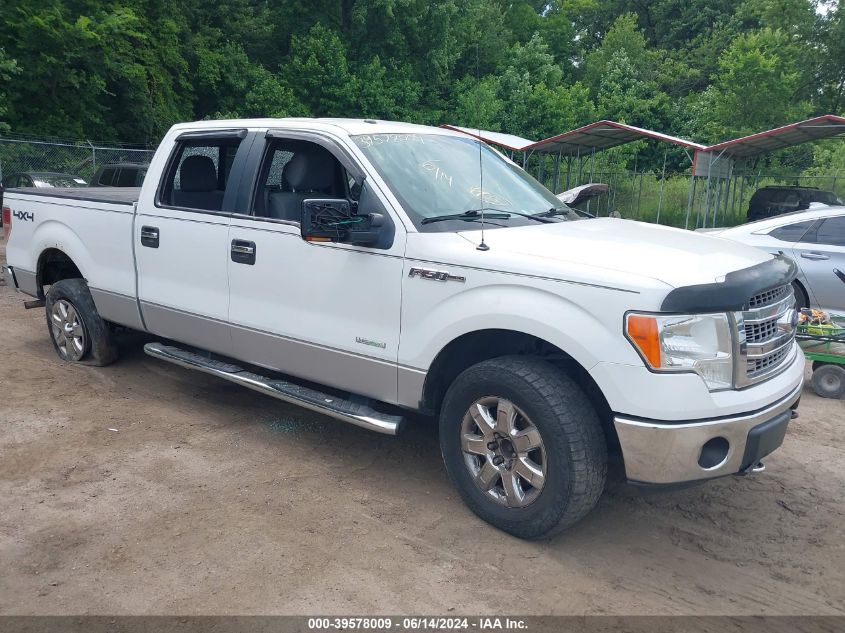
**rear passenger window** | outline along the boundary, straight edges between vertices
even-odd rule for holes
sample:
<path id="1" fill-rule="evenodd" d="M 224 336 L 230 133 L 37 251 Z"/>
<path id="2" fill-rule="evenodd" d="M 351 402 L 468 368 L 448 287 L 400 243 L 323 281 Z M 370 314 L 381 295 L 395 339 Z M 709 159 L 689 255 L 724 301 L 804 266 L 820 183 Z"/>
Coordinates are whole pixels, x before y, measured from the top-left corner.
<path id="1" fill-rule="evenodd" d="M 116 170 L 112 168 L 104 169 L 99 178 L 97 184 L 101 186 L 113 186 L 113 182 Z"/>
<path id="2" fill-rule="evenodd" d="M 295 222 L 300 222 L 303 200 L 311 198 L 346 198 L 348 194 L 346 171 L 332 153 L 318 144 L 306 141 L 277 139 L 268 143 L 259 173 L 252 210 L 255 216 Z"/>
<path id="3" fill-rule="evenodd" d="M 781 226 L 771 231 L 769 235 L 774 238 L 782 241 L 792 243 L 800 241 L 802 238 L 816 221 L 812 220 Z"/>
<path id="4" fill-rule="evenodd" d="M 234 137 L 216 140 L 187 141 L 178 144 L 171 161 L 160 194 L 160 201 L 163 205 L 207 211 L 222 211 L 223 199 L 234 159 L 241 140 Z"/>
<path id="5" fill-rule="evenodd" d="M 115 186 L 120 187 L 132 187 L 136 186 L 136 170 L 131 168 L 122 168 L 118 173 L 118 175 Z"/>

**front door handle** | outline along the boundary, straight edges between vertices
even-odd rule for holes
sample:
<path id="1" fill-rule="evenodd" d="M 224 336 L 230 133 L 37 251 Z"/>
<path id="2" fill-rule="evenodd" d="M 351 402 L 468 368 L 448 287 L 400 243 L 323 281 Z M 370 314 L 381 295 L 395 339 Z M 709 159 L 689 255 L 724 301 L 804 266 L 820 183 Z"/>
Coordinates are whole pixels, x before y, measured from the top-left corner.
<path id="1" fill-rule="evenodd" d="M 141 241 L 141 245 L 146 247 L 155 248 L 159 248 L 159 231 L 158 227 L 146 226 L 142 226 L 140 234 Z"/>
<path id="2" fill-rule="evenodd" d="M 256 246 L 254 242 L 234 239 L 231 243 L 231 260 L 236 263 L 240 263 L 250 265 L 254 265 L 256 260 Z"/>
<path id="3" fill-rule="evenodd" d="M 828 260 L 829 256 L 822 253 L 814 252 L 803 252 L 799 255 L 805 259 L 817 261 Z"/>

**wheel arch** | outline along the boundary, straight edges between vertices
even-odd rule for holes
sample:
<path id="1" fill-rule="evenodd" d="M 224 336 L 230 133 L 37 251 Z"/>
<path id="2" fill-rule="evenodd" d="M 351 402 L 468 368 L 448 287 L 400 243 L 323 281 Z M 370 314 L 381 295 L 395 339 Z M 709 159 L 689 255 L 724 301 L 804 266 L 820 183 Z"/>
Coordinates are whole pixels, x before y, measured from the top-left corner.
<path id="1" fill-rule="evenodd" d="M 44 287 L 63 279 L 81 278 L 90 281 L 88 274 L 94 267 L 87 246 L 73 228 L 58 219 L 47 219 L 36 227 L 31 239 L 32 253 L 38 253 L 35 268 L 37 289 L 39 298 L 44 298 Z"/>
<path id="2" fill-rule="evenodd" d="M 809 290 L 806 284 L 801 280 L 800 276 L 794 279 L 792 283 L 799 288 L 803 295 L 800 299 L 806 301 L 807 305 L 801 307 L 810 307 L 811 301 Z"/>
<path id="3" fill-rule="evenodd" d="M 66 253 L 58 247 L 47 247 L 40 252 L 36 268 L 36 279 L 39 298 L 44 298 L 44 287 L 52 284 L 63 279 L 85 278 L 76 262 Z"/>
<path id="4" fill-rule="evenodd" d="M 601 389 L 585 367 L 569 353 L 543 338 L 516 330 L 491 328 L 467 332 L 453 339 L 440 350 L 431 364 L 424 381 L 421 408 L 428 413 L 438 413 L 448 387 L 462 371 L 478 363 L 498 357 L 518 355 L 532 356 L 543 359 L 574 379 L 583 390 L 595 408 L 600 419 L 609 449 L 618 446 L 618 439 L 613 425 L 611 409 Z"/>

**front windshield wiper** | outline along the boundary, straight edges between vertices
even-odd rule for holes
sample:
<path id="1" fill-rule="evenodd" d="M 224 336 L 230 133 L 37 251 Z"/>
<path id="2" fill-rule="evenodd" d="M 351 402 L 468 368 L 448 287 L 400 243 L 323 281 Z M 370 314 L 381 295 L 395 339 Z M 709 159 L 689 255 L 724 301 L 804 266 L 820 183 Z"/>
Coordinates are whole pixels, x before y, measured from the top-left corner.
<path id="1" fill-rule="evenodd" d="M 544 218 L 558 215 L 569 215 L 573 210 L 567 206 L 560 207 L 553 207 L 546 211 L 538 214 L 534 217 Z"/>
<path id="2" fill-rule="evenodd" d="M 472 209 L 461 213 L 449 214 L 423 218 L 420 224 L 428 224 L 434 222 L 449 220 L 455 220 L 476 221 L 482 218 L 482 210 L 484 219 L 508 219 L 513 215 L 527 218 L 542 223 L 549 223 L 551 220 L 541 217 L 544 214 L 529 214 L 516 211 L 502 211 L 498 209 L 490 208 L 484 208 L 482 209 Z"/>
<path id="3" fill-rule="evenodd" d="M 507 212 L 518 216 L 523 217 L 539 222 L 544 223 L 548 223 L 553 221 L 544 216 L 544 214 L 532 214 L 514 211 Z"/>
<path id="4" fill-rule="evenodd" d="M 420 224 L 427 224 L 435 222 L 450 220 L 460 220 L 473 221 L 481 218 L 483 213 L 478 209 L 472 209 L 461 213 L 447 214 L 423 218 Z M 491 219 L 507 219 L 511 217 L 510 213 L 501 212 L 493 213 L 486 213 L 486 209 L 483 217 Z"/>

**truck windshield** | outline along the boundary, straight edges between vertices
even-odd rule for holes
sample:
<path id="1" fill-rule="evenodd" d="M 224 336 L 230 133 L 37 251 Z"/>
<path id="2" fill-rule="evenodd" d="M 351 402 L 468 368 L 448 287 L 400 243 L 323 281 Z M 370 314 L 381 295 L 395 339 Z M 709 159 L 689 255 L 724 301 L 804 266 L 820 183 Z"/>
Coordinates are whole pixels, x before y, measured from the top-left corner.
<path id="1" fill-rule="evenodd" d="M 434 134 L 374 134 L 352 136 L 355 142 L 386 182 L 420 231 L 451 231 L 475 228 L 481 222 L 481 214 L 470 211 L 484 209 L 486 228 L 495 228 L 538 224 L 543 221 L 557 221 L 577 218 L 574 213 L 566 213 L 565 205 L 533 177 L 486 145 L 471 138 Z M 553 209 L 563 208 L 563 212 L 546 216 L 538 221 L 525 215 L 547 214 Z"/>

